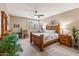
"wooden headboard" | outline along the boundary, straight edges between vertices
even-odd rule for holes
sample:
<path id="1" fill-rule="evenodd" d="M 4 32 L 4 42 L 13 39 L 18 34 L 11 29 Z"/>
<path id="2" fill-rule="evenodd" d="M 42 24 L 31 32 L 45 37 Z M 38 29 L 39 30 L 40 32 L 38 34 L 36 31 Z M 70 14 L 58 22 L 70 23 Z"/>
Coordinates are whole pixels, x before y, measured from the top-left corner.
<path id="1" fill-rule="evenodd" d="M 54 30 L 58 33 L 60 33 L 60 24 L 55 24 L 57 25 L 46 25 L 46 30 Z"/>

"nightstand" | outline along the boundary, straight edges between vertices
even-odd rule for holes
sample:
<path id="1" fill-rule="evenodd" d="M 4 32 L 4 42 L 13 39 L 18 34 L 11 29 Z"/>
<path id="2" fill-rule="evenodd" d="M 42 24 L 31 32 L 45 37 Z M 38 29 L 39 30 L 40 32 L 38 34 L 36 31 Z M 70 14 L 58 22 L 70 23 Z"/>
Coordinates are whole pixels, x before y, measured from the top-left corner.
<path id="1" fill-rule="evenodd" d="M 60 43 L 69 47 L 73 46 L 72 45 L 72 37 L 67 35 L 60 35 L 59 37 L 59 41 Z"/>

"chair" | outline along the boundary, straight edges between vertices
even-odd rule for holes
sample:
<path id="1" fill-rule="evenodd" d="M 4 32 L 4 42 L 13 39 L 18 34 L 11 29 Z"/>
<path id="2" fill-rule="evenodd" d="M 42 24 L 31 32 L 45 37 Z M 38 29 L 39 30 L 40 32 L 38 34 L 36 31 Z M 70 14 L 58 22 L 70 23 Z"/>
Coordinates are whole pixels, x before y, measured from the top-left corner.
<path id="1" fill-rule="evenodd" d="M 28 36 L 27 31 L 28 30 L 23 30 L 22 33 L 22 38 L 26 38 Z"/>

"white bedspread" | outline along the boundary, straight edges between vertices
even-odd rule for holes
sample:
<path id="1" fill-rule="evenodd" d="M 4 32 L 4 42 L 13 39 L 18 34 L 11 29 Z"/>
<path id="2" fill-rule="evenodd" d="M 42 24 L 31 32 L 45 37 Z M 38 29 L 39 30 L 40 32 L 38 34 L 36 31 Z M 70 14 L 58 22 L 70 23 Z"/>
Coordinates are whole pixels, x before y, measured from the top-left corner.
<path id="1" fill-rule="evenodd" d="M 35 35 L 40 36 L 42 34 L 44 35 L 44 42 L 48 42 L 48 41 L 57 39 L 59 37 L 58 33 L 33 33 Z"/>
<path id="2" fill-rule="evenodd" d="M 44 33 L 44 42 L 48 42 L 48 41 L 57 39 L 59 37 L 58 34 L 59 33 L 51 33 L 53 34 L 48 33 Z"/>

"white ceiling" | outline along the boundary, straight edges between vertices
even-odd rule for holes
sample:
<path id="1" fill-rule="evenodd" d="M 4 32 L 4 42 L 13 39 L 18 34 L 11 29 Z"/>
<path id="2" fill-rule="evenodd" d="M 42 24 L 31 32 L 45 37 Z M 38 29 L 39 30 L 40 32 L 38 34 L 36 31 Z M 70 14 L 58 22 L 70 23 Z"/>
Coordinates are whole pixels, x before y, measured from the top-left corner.
<path id="1" fill-rule="evenodd" d="M 34 12 L 36 9 L 39 13 L 40 14 L 46 15 L 40 18 L 40 19 L 44 18 L 58 14 L 66 11 L 74 9 L 79 7 L 79 4 L 77 3 L 7 3 L 6 6 L 7 6 L 7 10 L 10 15 L 16 16 L 25 17 L 34 18 Z"/>

